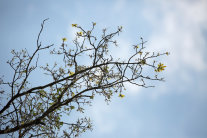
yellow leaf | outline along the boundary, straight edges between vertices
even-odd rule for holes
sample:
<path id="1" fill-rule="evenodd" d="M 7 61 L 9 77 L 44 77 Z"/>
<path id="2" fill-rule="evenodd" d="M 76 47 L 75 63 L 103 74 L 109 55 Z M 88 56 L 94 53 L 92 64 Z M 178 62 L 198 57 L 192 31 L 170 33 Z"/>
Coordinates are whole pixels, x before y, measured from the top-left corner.
<path id="1" fill-rule="evenodd" d="M 160 72 L 164 70 L 166 66 L 163 65 L 165 64 L 159 63 L 157 69 L 155 69 L 155 72 Z"/>
<path id="2" fill-rule="evenodd" d="M 77 32 L 78 37 L 79 36 L 82 36 L 83 34 L 83 32 Z"/>
<path id="3" fill-rule="evenodd" d="M 167 57 L 170 53 L 168 52 L 166 52 Z"/>
<path id="4" fill-rule="evenodd" d="M 75 74 L 75 73 L 70 71 L 69 76 L 71 76 Z"/>
<path id="5" fill-rule="evenodd" d="M 65 38 L 62 38 L 63 42 L 67 41 L 67 38 L 63 37 Z"/>
<path id="6" fill-rule="evenodd" d="M 119 96 L 120 98 L 124 98 L 126 96 L 120 93 Z"/>
<path id="7" fill-rule="evenodd" d="M 77 27 L 77 24 L 72 24 L 72 27 Z"/>
<path id="8" fill-rule="evenodd" d="M 73 98 L 75 95 L 75 93 L 73 91 L 71 95 Z"/>

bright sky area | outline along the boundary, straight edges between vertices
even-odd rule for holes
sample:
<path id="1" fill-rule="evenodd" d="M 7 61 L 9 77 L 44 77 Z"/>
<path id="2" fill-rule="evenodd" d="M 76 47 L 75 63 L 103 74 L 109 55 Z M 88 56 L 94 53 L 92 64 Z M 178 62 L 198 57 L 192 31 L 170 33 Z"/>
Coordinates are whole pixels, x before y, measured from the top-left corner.
<path id="1" fill-rule="evenodd" d="M 160 59 L 168 68 L 160 75 L 165 77 L 166 82 L 160 82 L 152 83 L 157 87 L 147 89 L 128 85 L 125 94 L 125 98 L 121 99 L 115 94 L 108 106 L 105 102 L 104 99 L 98 96 L 94 100 L 93 105 L 86 110 L 86 115 L 91 117 L 94 128 L 92 132 L 87 132 L 81 136 L 87 138 L 207 138 L 207 71 L 207 19 L 207 0 L 139 0 L 104 0 L 100 1 L 96 0 L 63 0 L 59 1 L 51 0 L 17 0 L 0 0 L 0 75 L 4 75 L 8 80 L 12 73 L 5 62 L 11 57 L 10 50 L 15 49 L 27 48 L 32 52 L 35 47 L 37 35 L 40 29 L 41 22 L 46 18 L 50 18 L 46 23 L 42 41 L 45 45 L 54 43 L 58 46 L 61 42 L 62 37 L 68 37 L 68 44 L 71 43 L 75 33 L 71 26 L 72 23 L 77 23 L 86 28 L 90 26 L 92 22 L 97 22 L 96 31 L 101 31 L 105 26 L 108 30 L 114 31 L 119 25 L 123 26 L 123 32 L 117 40 L 120 46 L 114 56 L 119 57 L 127 57 L 129 50 L 133 44 L 140 42 L 139 38 L 142 37 L 148 41 L 145 46 L 151 51 L 159 52 L 170 51 L 170 56 Z M 41 76 L 36 75 L 35 81 L 39 81 Z M 42 60 L 48 57 L 43 55 Z"/>

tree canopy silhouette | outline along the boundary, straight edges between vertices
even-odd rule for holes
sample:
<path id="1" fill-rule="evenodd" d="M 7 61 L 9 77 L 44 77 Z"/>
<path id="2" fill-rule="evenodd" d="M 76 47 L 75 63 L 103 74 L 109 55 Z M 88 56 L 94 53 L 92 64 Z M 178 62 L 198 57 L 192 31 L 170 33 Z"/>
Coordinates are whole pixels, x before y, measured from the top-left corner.
<path id="1" fill-rule="evenodd" d="M 90 105 L 95 95 L 102 95 L 108 103 L 112 96 L 116 95 L 122 98 L 127 94 L 125 91 L 125 86 L 126 82 L 137 86 L 138 87 L 154 87 L 147 84 L 145 80 L 154 81 L 163 81 L 163 78 L 159 78 L 159 72 L 163 71 L 166 66 L 155 60 L 158 57 L 169 54 L 168 52 L 162 53 L 158 53 L 145 51 L 144 43 L 147 42 L 140 38 L 140 43 L 130 46 L 133 51 L 129 58 L 124 60 L 114 58 L 113 53 L 111 53 L 110 48 L 114 46 L 119 48 L 118 43 L 114 38 L 122 32 L 122 26 L 119 26 L 115 32 L 109 33 L 107 29 L 102 30 L 101 36 L 95 36 L 94 29 L 97 24 L 93 22 L 90 29 L 86 30 L 76 23 L 71 25 L 77 29 L 76 36 L 72 44 L 67 45 L 67 38 L 62 38 L 62 42 L 59 47 L 53 48 L 54 45 L 43 46 L 40 41 L 41 36 L 46 19 L 42 22 L 40 31 L 37 38 L 36 49 L 31 54 L 25 48 L 20 51 L 11 50 L 13 56 L 12 59 L 7 62 L 14 72 L 13 76 L 10 81 L 6 81 L 1 77 L 0 82 L 1 90 L 0 90 L 2 101 L 1 99 L 0 112 L 0 134 L 7 134 L 13 137 L 15 136 L 24 137 L 76 137 L 87 130 L 92 130 L 92 126 L 90 118 L 80 118 L 76 120 L 62 119 L 63 116 L 71 116 L 71 112 L 79 112 L 84 113 L 84 105 Z M 43 82 L 38 86 L 34 86 L 30 79 L 31 74 L 40 69 L 45 73 L 37 75 L 46 75 L 52 80 L 49 82 Z M 57 63 L 52 64 L 48 63 L 44 65 L 39 65 L 40 60 L 45 61 L 39 55 L 41 51 L 49 52 L 51 56 L 56 56 L 61 57 L 62 60 Z M 142 73 L 146 70 L 152 69 L 150 74 Z M 80 61 L 84 58 L 88 63 Z"/>

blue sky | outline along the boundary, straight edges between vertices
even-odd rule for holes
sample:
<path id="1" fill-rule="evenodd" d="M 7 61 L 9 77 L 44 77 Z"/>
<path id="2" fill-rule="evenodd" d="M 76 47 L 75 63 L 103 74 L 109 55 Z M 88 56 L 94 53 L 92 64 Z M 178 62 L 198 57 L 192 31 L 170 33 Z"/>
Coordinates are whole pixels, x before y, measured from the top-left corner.
<path id="1" fill-rule="evenodd" d="M 83 134 L 82 137 L 87 138 L 115 138 L 127 138 L 125 137 L 135 138 L 207 138 L 207 132 L 207 58 L 206 54 L 207 50 L 207 0 L 176 0 L 172 1 L 164 0 L 133 0 L 129 1 L 125 0 L 87 0 L 89 1 L 79 0 L 74 1 L 68 0 L 60 0 L 62 1 L 48 0 L 43 1 L 37 0 L 18 0 L 20 1 L 10 0 L 5 1 L 0 0 L 0 65 L 1 63 L 0 73 L 8 79 L 12 74 L 5 62 L 11 57 L 10 53 L 11 49 L 17 49 L 26 48 L 32 51 L 35 47 L 37 34 L 38 34 L 42 20 L 46 18 L 51 18 L 46 24 L 42 39 L 42 43 L 46 45 L 53 43 L 57 45 L 61 42 L 61 37 L 67 37 L 70 43 L 74 36 L 74 31 L 71 27 L 71 23 L 77 23 L 87 28 L 91 25 L 91 22 L 96 22 L 97 26 L 96 30 L 101 32 L 104 27 L 112 31 L 122 24 L 123 32 L 117 39 L 120 46 L 119 51 L 113 55 L 117 57 L 127 57 L 130 51 L 128 47 L 139 42 L 140 35 L 149 42 L 146 45 L 149 51 L 155 51 L 159 52 L 170 51 L 171 55 L 161 59 L 167 66 L 166 71 L 160 75 L 165 77 L 166 82 L 153 83 L 157 87 L 146 89 L 132 86 L 127 84 L 126 98 L 122 99 L 116 96 L 112 97 L 112 102 L 107 105 L 101 97 L 96 97 L 93 105 L 87 109 L 86 114 L 93 120 L 94 130 Z M 41 79 L 40 75 L 34 79 Z"/>

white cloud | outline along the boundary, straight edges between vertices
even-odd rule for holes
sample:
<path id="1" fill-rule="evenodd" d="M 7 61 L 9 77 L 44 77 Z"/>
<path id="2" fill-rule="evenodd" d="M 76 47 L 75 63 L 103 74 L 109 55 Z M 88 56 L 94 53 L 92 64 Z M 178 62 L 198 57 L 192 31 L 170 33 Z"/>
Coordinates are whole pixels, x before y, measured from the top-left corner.
<path id="1" fill-rule="evenodd" d="M 205 37 L 202 31 L 207 28 L 207 17 L 205 13 L 207 13 L 207 2 L 203 0 L 198 1 L 163 1 L 159 1 L 155 4 L 152 3 L 153 7 L 148 7 L 144 12 L 145 17 L 151 21 L 153 25 L 153 32 L 150 39 L 149 37 L 151 49 L 164 49 L 169 51 L 173 54 L 167 59 L 169 59 L 168 64 L 171 65 L 171 73 L 176 72 L 182 68 L 190 68 L 196 71 L 201 71 L 205 70 L 207 65 L 204 59 L 204 54 L 206 42 Z"/>
<path id="2" fill-rule="evenodd" d="M 126 94 L 128 96 L 134 96 L 140 94 L 142 88 L 137 86 L 137 85 L 132 84 L 128 82 L 125 83 L 126 90 L 127 91 L 123 93 Z"/>
<path id="3" fill-rule="evenodd" d="M 149 51 L 156 51 L 163 52 L 168 51 L 171 53 L 170 56 L 161 59 L 163 63 L 167 65 L 166 71 L 163 73 L 166 73 L 165 77 L 167 77 L 170 82 L 170 86 L 166 85 L 160 85 L 154 90 L 158 90 L 151 95 L 153 99 L 157 99 L 161 95 L 168 93 L 173 86 L 176 86 L 175 90 L 176 89 L 180 92 L 188 92 L 189 87 L 195 80 L 193 73 L 199 73 L 204 72 L 207 68 L 207 62 L 205 61 L 206 55 L 205 57 L 206 47 L 207 43 L 206 36 L 203 32 L 207 29 L 207 15 L 206 17 L 207 9 L 207 0 L 202 0 L 190 1 L 186 0 L 178 1 L 180 0 L 170 1 L 163 1 L 165 0 L 157 1 L 153 1 L 149 0 L 147 4 L 149 5 L 144 8 L 143 14 L 146 19 L 152 24 L 152 31 L 150 35 L 148 45 Z M 178 84 L 178 82 L 183 84 L 182 85 Z"/>

